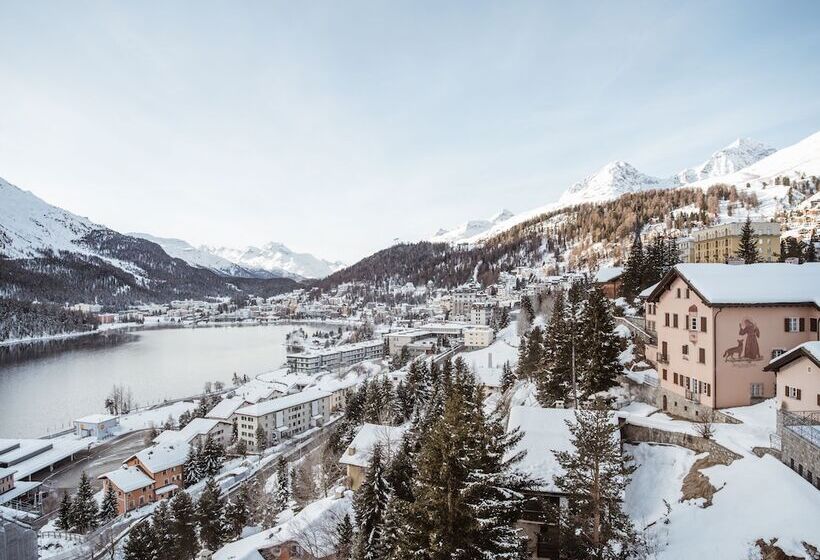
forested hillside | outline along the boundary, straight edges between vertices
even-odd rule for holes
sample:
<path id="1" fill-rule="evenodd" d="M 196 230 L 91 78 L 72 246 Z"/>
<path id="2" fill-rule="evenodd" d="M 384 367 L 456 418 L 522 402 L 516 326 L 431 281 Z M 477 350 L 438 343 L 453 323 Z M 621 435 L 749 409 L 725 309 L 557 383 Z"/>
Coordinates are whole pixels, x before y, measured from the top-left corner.
<path id="1" fill-rule="evenodd" d="M 97 325 L 93 317 L 86 314 L 70 310 L 58 305 L 42 304 L 5 299 L 0 299 L 0 340 L 21 339 L 70 333 L 84 332 L 96 329 Z"/>

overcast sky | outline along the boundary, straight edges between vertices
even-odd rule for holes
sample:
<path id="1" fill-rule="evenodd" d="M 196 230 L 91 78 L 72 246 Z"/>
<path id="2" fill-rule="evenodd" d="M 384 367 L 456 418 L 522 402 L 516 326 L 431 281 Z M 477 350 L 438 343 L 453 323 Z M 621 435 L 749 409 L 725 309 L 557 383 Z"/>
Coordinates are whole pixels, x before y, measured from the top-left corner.
<path id="1" fill-rule="evenodd" d="M 520 212 L 555 200 L 566 187 L 611 160 L 626 159 L 647 174 L 666 175 L 695 164 L 739 136 L 750 136 L 781 148 L 820 129 L 820 2 L 497 2 L 282 2 L 12 2 L 0 0 L 0 176 L 46 200 L 122 232 L 139 231 L 201 243 L 237 246 L 279 241 L 296 250 L 350 262 L 399 240 L 417 240 L 471 218 L 485 218 L 503 208 Z"/>

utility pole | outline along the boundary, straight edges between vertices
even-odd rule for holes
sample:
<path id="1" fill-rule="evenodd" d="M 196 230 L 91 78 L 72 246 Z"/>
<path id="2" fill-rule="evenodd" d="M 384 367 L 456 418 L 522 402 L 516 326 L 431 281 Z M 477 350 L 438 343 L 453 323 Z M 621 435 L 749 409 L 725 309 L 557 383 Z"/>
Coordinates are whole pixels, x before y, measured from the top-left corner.
<path id="1" fill-rule="evenodd" d="M 576 370 L 575 347 L 575 326 L 573 320 L 573 331 L 571 339 L 572 358 L 571 362 L 572 376 L 572 382 L 573 394 L 574 408 L 577 409 L 578 407 L 577 385 L 576 378 Z"/>

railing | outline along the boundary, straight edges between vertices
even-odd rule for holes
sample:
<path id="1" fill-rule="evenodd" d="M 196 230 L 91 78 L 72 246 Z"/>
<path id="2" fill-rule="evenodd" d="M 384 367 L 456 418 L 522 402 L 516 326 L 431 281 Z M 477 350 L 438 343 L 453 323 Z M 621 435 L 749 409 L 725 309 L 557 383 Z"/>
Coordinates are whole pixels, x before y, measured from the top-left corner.
<path id="1" fill-rule="evenodd" d="M 669 359 L 668 355 L 659 353 L 656 355 L 656 359 L 658 363 L 669 365 Z"/>
<path id="2" fill-rule="evenodd" d="M 783 411 L 783 427 L 791 432 L 796 434 L 815 446 L 820 447 L 820 411 Z"/>
<path id="3" fill-rule="evenodd" d="M 685 394 L 685 398 L 690 401 L 696 403 L 700 404 L 700 394 L 696 392 L 694 392 L 690 390 L 686 390 Z"/>

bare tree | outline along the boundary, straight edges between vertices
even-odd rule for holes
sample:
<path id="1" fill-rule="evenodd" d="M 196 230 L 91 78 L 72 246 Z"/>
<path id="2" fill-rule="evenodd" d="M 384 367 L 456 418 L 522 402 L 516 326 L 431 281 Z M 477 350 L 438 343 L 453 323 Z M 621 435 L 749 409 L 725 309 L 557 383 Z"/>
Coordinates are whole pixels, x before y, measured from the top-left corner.
<path id="1" fill-rule="evenodd" d="M 695 425 L 695 429 L 698 434 L 705 439 L 710 440 L 714 437 L 714 414 L 710 411 L 706 411 L 703 416 L 701 422 Z"/>

